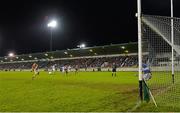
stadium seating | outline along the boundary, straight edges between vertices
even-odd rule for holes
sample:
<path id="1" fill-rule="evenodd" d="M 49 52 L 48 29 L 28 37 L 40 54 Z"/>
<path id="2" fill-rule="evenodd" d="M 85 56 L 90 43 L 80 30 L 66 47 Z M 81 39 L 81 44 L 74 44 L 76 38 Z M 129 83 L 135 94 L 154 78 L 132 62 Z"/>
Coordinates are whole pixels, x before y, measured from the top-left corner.
<path id="1" fill-rule="evenodd" d="M 68 65 L 72 67 L 73 69 L 77 65 L 81 68 L 95 68 L 100 67 L 104 68 L 111 67 L 112 65 L 112 63 L 116 63 L 117 67 L 129 67 L 136 66 L 137 64 L 137 56 L 120 56 L 116 57 L 110 57 L 92 58 L 88 58 L 72 59 L 64 60 L 46 61 L 38 61 L 35 63 L 38 63 L 40 69 L 46 69 L 53 65 L 54 64 L 56 64 L 59 68 L 64 65 Z M 31 65 L 35 62 L 18 62 L 20 63 L 6 63 L 0 64 L 0 70 L 14 70 L 18 69 L 20 70 L 27 69 L 31 69 Z"/>
<path id="2" fill-rule="evenodd" d="M 100 67 L 103 68 L 107 68 L 111 67 L 113 63 L 116 63 L 117 67 L 132 67 L 137 65 L 138 58 L 137 55 L 137 43 L 127 43 L 125 44 L 114 44 L 102 46 L 98 46 L 82 48 L 70 49 L 58 51 L 39 53 L 29 54 L 17 55 L 13 57 L 7 57 L 9 56 L 1 57 L 0 58 L 0 70 L 20 70 L 31 69 L 31 65 L 35 62 L 38 64 L 40 69 L 47 69 L 54 64 L 58 65 L 55 67 L 60 68 L 61 66 L 68 65 L 75 69 L 76 64 L 77 66 L 78 64 L 79 68 L 96 68 Z"/>

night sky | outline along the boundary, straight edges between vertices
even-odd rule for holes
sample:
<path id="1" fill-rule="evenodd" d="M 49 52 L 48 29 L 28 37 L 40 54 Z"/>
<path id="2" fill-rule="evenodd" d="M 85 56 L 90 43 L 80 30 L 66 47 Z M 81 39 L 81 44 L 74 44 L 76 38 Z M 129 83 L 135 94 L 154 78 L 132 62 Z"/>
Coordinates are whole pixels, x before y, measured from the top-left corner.
<path id="1" fill-rule="evenodd" d="M 15 52 L 17 54 L 22 54 L 38 52 L 44 52 L 49 50 L 50 33 L 50 29 L 47 28 L 47 24 L 50 20 L 55 19 L 58 21 L 58 27 L 53 30 L 53 50 L 60 50 L 70 48 L 76 48 L 77 45 L 81 43 L 85 43 L 89 46 L 93 46 L 122 43 L 133 42 L 137 41 L 137 19 L 135 18 L 136 8 L 136 0 L 56 0 L 25 0 L 21 1 L 15 0 L 5 0 L 0 2 L 0 56 L 7 55 L 9 51 Z M 170 0 L 142 0 L 142 7 L 143 13 L 148 14 L 170 16 Z M 175 7 L 174 12 L 176 17 L 180 17 L 180 0 L 174 0 Z"/>

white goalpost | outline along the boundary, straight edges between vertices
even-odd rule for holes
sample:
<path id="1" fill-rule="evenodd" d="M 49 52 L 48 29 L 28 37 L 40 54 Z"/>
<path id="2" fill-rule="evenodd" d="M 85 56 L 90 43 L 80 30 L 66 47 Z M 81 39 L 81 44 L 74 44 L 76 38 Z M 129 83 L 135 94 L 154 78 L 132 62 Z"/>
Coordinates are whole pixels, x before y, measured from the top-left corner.
<path id="1" fill-rule="evenodd" d="M 171 19 L 172 17 L 171 22 L 171 37 L 172 45 L 175 45 L 174 44 L 174 26 L 173 13 L 173 0 L 171 0 Z M 172 57 L 171 55 L 172 59 L 172 81 L 174 84 L 174 47 L 172 46 Z"/>
<path id="2" fill-rule="evenodd" d="M 141 0 L 137 0 L 137 11 L 138 25 L 138 65 L 139 69 L 138 67 L 139 77 L 139 96 L 142 102 L 143 98 L 143 93 L 142 89 L 143 91 L 142 86 L 142 34 L 141 19 Z"/>

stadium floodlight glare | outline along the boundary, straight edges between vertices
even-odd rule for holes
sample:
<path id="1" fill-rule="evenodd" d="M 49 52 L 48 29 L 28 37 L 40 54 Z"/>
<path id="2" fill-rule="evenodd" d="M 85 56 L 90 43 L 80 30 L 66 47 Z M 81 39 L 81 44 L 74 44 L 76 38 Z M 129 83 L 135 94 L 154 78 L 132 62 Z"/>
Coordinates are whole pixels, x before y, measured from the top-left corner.
<path id="1" fill-rule="evenodd" d="M 120 47 L 123 49 L 125 49 L 125 46 Z"/>
<path id="2" fill-rule="evenodd" d="M 129 53 L 128 49 L 127 51 L 126 49 L 125 53 Z"/>
<path id="3" fill-rule="evenodd" d="M 91 49 L 88 51 L 93 52 L 93 50 Z"/>
<path id="4" fill-rule="evenodd" d="M 51 20 L 53 21 L 49 22 L 47 26 L 51 28 L 55 28 L 57 26 L 57 22 L 55 20 Z"/>
<path id="5" fill-rule="evenodd" d="M 69 52 L 65 52 L 63 53 L 67 55 L 68 53 Z"/>
<path id="6" fill-rule="evenodd" d="M 10 57 L 14 57 L 14 53 L 9 53 L 8 56 Z"/>
<path id="7" fill-rule="evenodd" d="M 81 48 L 85 48 L 87 46 L 85 44 L 81 44 L 80 47 Z"/>
<path id="8" fill-rule="evenodd" d="M 32 58 L 32 55 L 29 55 L 29 58 Z"/>
<path id="9" fill-rule="evenodd" d="M 86 46 L 84 43 L 77 46 L 77 47 L 81 48 L 85 48 Z"/>
<path id="10" fill-rule="evenodd" d="M 48 56 L 47 52 L 46 54 L 43 55 Z"/>

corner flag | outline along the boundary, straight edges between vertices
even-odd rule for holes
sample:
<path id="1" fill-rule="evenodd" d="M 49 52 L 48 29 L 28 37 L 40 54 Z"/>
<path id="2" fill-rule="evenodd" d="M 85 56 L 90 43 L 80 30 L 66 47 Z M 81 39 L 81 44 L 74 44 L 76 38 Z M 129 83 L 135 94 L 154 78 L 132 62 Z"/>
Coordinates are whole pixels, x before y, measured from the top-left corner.
<path id="1" fill-rule="evenodd" d="M 144 101 L 149 102 L 150 101 L 150 97 L 151 97 L 153 102 L 156 107 L 157 107 L 157 104 L 152 94 L 145 81 L 143 79 L 143 91 L 144 97 Z"/>
<path id="2" fill-rule="evenodd" d="M 146 83 L 145 82 L 144 80 L 143 83 L 143 90 L 144 94 L 143 92 L 144 96 L 144 101 L 149 102 L 150 100 L 150 94 L 149 89 Z"/>

